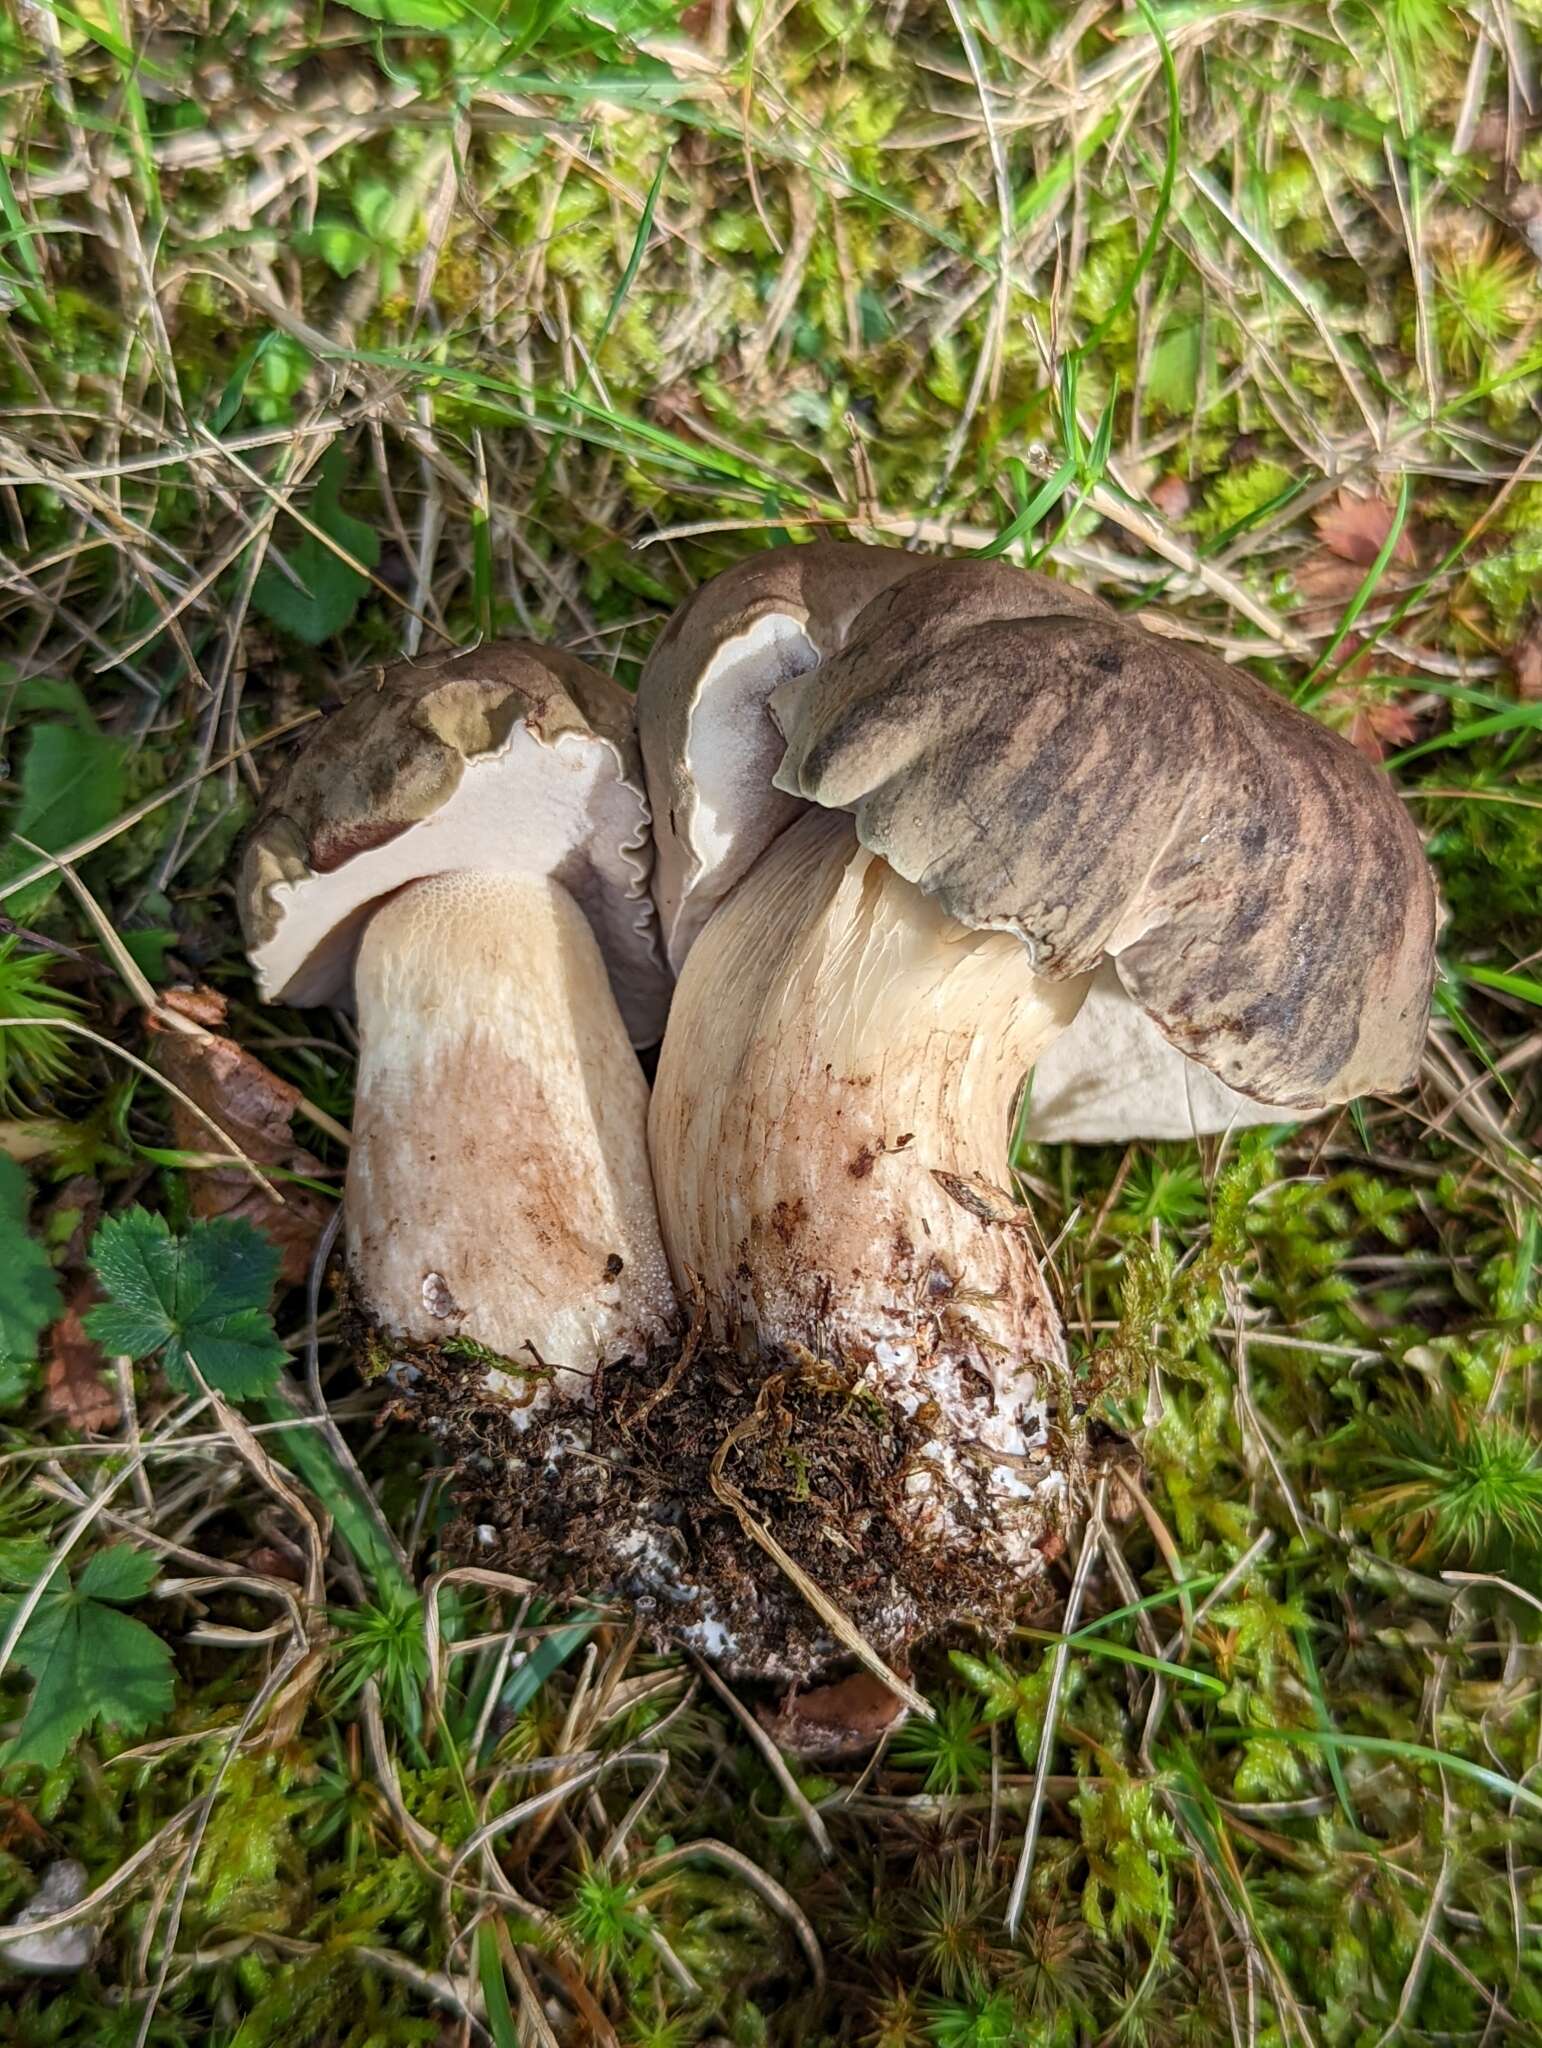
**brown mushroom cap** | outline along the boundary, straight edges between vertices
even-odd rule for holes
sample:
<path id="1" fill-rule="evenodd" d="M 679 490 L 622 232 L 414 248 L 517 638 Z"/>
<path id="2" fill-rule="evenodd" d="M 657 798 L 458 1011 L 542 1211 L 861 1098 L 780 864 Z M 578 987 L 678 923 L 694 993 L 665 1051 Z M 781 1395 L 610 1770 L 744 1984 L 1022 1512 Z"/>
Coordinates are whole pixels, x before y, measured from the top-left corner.
<path id="1" fill-rule="evenodd" d="M 431 664 L 393 667 L 327 720 L 274 784 L 247 845 L 238 884 L 241 916 L 264 997 L 309 1005 L 346 998 L 361 932 L 375 906 L 407 884 L 440 873 L 469 870 L 554 879 L 576 899 L 602 947 L 616 998 L 635 1045 L 654 1044 L 661 1034 L 669 990 L 650 891 L 651 840 L 629 694 L 571 654 L 522 642 L 504 642 Z"/>
<path id="2" fill-rule="evenodd" d="M 1017 931 L 1039 975 L 1079 977 L 1113 954 L 1124 986 L 1171 1043 L 1246 1096 L 1303 1110 L 1409 1084 L 1425 1037 L 1434 971 L 1435 893 L 1418 835 L 1388 779 L 1346 743 L 1250 676 L 1187 644 L 1155 637 L 1100 610 L 1041 614 L 1032 592 L 1007 613 L 994 565 L 955 561 L 930 567 L 876 598 L 817 676 L 784 681 L 770 702 L 788 745 L 776 781 L 789 794 L 853 813 L 861 840 L 968 926 Z"/>

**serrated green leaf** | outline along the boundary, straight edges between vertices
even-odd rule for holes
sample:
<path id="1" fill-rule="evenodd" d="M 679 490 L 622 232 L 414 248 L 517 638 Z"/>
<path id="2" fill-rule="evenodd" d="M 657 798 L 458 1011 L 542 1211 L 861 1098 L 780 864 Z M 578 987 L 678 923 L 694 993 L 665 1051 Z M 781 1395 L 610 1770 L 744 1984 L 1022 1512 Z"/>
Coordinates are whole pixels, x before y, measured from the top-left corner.
<path id="1" fill-rule="evenodd" d="M 93 1261 L 110 1298 L 87 1315 L 86 1327 L 105 1349 L 138 1359 L 160 1350 L 168 1376 L 186 1392 L 196 1385 L 190 1362 L 218 1392 L 237 1400 L 271 1392 L 286 1356 L 266 1308 L 278 1272 L 279 1254 L 249 1223 L 229 1218 L 194 1222 L 184 1237 L 173 1236 L 164 1218 L 138 1209 L 102 1222 L 93 1245 Z"/>
<path id="2" fill-rule="evenodd" d="M 10 1365 L 35 1361 L 39 1337 L 59 1311 L 59 1290 L 53 1268 L 43 1247 L 27 1233 L 30 1190 L 26 1175 L 14 1161 L 0 1154 L 0 1361 Z"/>
<path id="3" fill-rule="evenodd" d="M 39 1538 L 0 1538 L 0 1587 L 24 1591 L 34 1584 L 48 1564 L 48 1548 Z"/>
<path id="4" fill-rule="evenodd" d="M 122 743 L 78 722 L 69 726 L 44 724 L 33 727 L 22 768 L 20 797 L 8 821 L 10 831 L 47 852 L 56 852 L 110 823 L 124 807 L 124 771 Z M 59 888 L 58 876 L 46 876 L 6 900 L 6 913 L 24 923 L 37 915 Z M 13 878 L 37 864 L 37 855 L 14 839 L 0 850 L 0 883 Z"/>
<path id="5" fill-rule="evenodd" d="M 88 1561 L 77 1582 L 77 1592 L 85 1597 L 113 1604 L 127 1604 L 144 1597 L 155 1580 L 159 1567 L 155 1555 L 126 1543 L 119 1543 L 97 1553 Z"/>
<path id="6" fill-rule="evenodd" d="M 141 1732 L 169 1710 L 175 1692 L 170 1649 L 143 1623 L 117 1610 L 117 1604 L 141 1597 L 157 1574 L 155 1557 L 118 1544 L 92 1558 L 73 1587 L 62 1568 L 49 1584 L 21 1632 L 14 1651 L 16 1662 L 34 1678 L 34 1688 L 18 1733 L 0 1754 L 6 1763 L 35 1763 L 51 1770 L 61 1762 L 72 1743 L 98 1721 L 129 1735 Z M 9 1629 L 23 1601 L 20 1594 L 0 1600 L 0 1633 Z M 46 1550 L 33 1544 L 29 1585 L 49 1567 Z M 15 1557 L 4 1576 L 14 1584 Z"/>
<path id="7" fill-rule="evenodd" d="M 281 556 L 297 581 L 292 581 L 272 558 L 265 563 L 253 586 L 252 604 L 273 623 L 309 645 L 319 645 L 347 626 L 368 586 L 367 579 L 310 533 L 301 530 L 297 539 L 285 546 Z M 307 508 L 307 518 L 358 562 L 373 570 L 379 558 L 380 542 L 376 529 L 340 509 L 339 496 L 346 469 L 346 454 L 335 444 L 321 463 L 318 484 Z"/>

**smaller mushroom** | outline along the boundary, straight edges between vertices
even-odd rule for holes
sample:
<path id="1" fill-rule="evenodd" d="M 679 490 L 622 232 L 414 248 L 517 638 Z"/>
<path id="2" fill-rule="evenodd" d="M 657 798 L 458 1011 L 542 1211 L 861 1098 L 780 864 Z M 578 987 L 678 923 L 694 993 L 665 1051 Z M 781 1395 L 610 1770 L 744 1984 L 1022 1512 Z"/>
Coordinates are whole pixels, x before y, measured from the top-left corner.
<path id="1" fill-rule="evenodd" d="M 328 719 L 271 791 L 245 853 L 240 889 L 243 918 L 262 993 L 271 1001 L 353 1004 L 361 1043 L 345 1210 L 349 1273 L 357 1307 L 390 1347 L 434 1349 L 465 1339 L 512 1362 L 513 1376 L 494 1367 L 490 1382 L 522 1417 L 535 1414 L 552 1394 L 584 1400 L 597 1370 L 670 1339 L 676 1302 L 661 1244 L 645 1140 L 647 1085 L 633 1047 L 657 1042 L 670 991 L 649 894 L 648 821 L 626 692 L 569 655 L 512 642 L 429 666 L 394 668 Z"/>

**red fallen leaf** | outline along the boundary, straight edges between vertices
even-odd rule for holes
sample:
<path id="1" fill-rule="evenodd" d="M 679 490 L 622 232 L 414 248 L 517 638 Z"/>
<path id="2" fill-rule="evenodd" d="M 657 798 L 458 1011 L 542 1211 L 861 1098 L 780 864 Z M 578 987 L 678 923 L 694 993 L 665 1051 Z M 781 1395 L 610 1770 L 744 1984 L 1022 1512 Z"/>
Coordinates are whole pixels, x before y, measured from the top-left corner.
<path id="1" fill-rule="evenodd" d="M 122 1418 L 117 1392 L 105 1375 L 108 1368 L 105 1354 L 84 1329 L 83 1314 L 97 1297 L 90 1277 L 82 1274 L 72 1287 L 68 1302 L 49 1333 L 43 1372 L 42 1402 L 46 1413 L 76 1430 L 99 1435 L 114 1429 Z"/>
<path id="2" fill-rule="evenodd" d="M 295 1141 L 290 1124 L 301 1092 L 212 1026 L 224 1022 L 225 1003 L 213 990 L 176 991 L 167 1005 L 205 1026 L 208 1036 L 187 1035 L 152 1018 L 148 1020 L 161 1072 L 212 1118 L 240 1150 L 259 1167 L 314 1177 L 327 1171 L 319 1160 Z M 265 1234 L 281 1253 L 280 1281 L 297 1285 L 306 1275 L 319 1236 L 333 1207 L 323 1196 L 287 1181 L 281 1184 L 282 1204 L 269 1197 L 237 1160 L 230 1165 L 198 1169 L 189 1175 L 191 1209 L 197 1217 L 243 1217 Z M 173 1097 L 171 1118 L 174 1141 L 183 1150 L 204 1153 L 214 1149 L 211 1131 Z"/>
<path id="3" fill-rule="evenodd" d="M 1410 745 L 1417 737 L 1419 730 L 1417 715 L 1401 703 L 1386 698 L 1374 699 L 1355 689 L 1338 689 L 1328 693 L 1322 703 L 1331 723 L 1340 726 L 1353 745 L 1373 762 L 1380 763 L 1388 750 Z M 1332 715 L 1335 711 L 1347 715 L 1347 725 Z"/>
<path id="4" fill-rule="evenodd" d="M 1539 621 L 1511 650 L 1510 657 L 1513 675 L 1519 697 L 1526 702 L 1542 701 L 1542 621 Z"/>
<path id="5" fill-rule="evenodd" d="M 1376 560 L 1388 538 L 1395 519 L 1395 507 L 1378 496 L 1361 495 L 1342 487 L 1332 502 L 1315 510 L 1313 518 L 1322 547 L 1345 561 L 1367 570 Z M 1406 523 L 1394 546 L 1390 562 L 1411 567 L 1417 555 Z"/>
<path id="6" fill-rule="evenodd" d="M 1330 608 L 1336 616 L 1364 582 L 1364 571 L 1322 547 L 1306 556 L 1292 571 L 1293 580 L 1302 596 L 1312 602 Z"/>
<path id="7" fill-rule="evenodd" d="M 1305 557 L 1291 572 L 1297 589 L 1305 601 L 1299 623 L 1308 632 L 1328 630 L 1335 625 L 1364 580 L 1364 571 L 1320 547 Z"/>

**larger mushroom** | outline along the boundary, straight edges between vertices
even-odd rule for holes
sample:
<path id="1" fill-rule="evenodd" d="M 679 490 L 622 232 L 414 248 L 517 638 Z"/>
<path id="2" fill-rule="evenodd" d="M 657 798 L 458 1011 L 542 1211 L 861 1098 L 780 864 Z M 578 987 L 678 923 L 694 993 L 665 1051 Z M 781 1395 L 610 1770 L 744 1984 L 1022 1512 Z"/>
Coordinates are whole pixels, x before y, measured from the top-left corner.
<path id="1" fill-rule="evenodd" d="M 1139 1046 L 1171 1114 L 1172 1076 L 1204 1122 L 1308 1112 L 1411 1080 L 1425 1029 L 1433 970 L 1434 896 L 1418 839 L 1389 784 L 1352 749 L 1251 678 L 1188 646 L 1127 626 L 1096 602 L 998 564 L 866 561 L 843 550 L 841 584 L 873 593 L 831 628 L 808 600 L 832 553 L 806 578 L 787 553 L 740 572 L 741 588 L 779 591 L 787 626 L 759 617 L 759 710 L 747 652 L 730 666 L 721 650 L 749 636 L 709 586 L 661 644 L 640 685 L 640 733 L 655 806 L 661 907 L 681 969 L 655 1087 L 649 1134 L 666 1243 L 679 1280 L 702 1286 L 721 1335 L 763 1374 L 794 1358 L 837 1360 L 877 1402 L 927 1425 L 908 1477 L 917 1541 L 1017 1571 L 1030 1566 L 1060 1483 L 1046 1449 L 1047 1402 L 1065 1358 L 1032 1234 L 1007 1195 L 1009 1134 L 1020 1087 L 1101 988 L 1104 1018 L 1078 1060 L 1086 1090 L 1139 1124 L 1139 1090 L 1113 1065 Z M 710 800 L 686 801 L 725 665 L 734 720 L 712 736 Z M 916 1617 L 896 1600 L 888 1645 L 902 1645 Z M 772 757 L 782 808 L 761 788 Z M 822 659 L 787 657 L 799 634 Z"/>
<path id="2" fill-rule="evenodd" d="M 408 1353 L 459 1343 L 501 1356 L 491 1387 L 523 1421 L 561 1396 L 584 1401 L 598 1371 L 671 1340 L 677 1307 L 659 1232 L 645 1140 L 647 1086 L 634 1049 L 658 1041 L 670 993 L 651 900 L 648 820 L 626 692 L 568 654 L 511 642 L 428 666 L 393 668 L 328 719 L 272 789 L 246 851 L 239 885 L 242 914 L 261 991 L 271 1002 L 352 1004 L 361 1041 L 345 1210 L 348 1262 L 356 1308 L 389 1348 Z"/>

